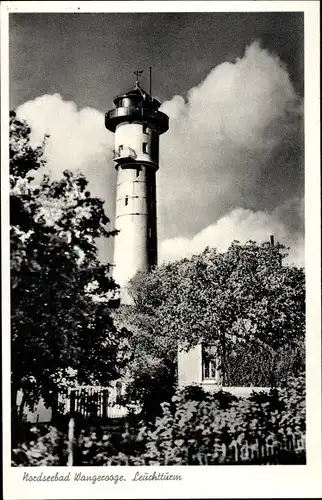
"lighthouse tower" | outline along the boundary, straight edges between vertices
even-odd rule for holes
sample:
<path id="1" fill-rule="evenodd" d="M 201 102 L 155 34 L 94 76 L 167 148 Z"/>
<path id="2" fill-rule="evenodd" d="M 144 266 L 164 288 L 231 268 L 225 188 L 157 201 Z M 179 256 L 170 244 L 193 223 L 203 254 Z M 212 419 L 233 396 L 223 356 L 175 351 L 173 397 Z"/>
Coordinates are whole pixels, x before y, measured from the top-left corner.
<path id="1" fill-rule="evenodd" d="M 113 278 L 121 288 L 120 298 L 122 303 L 129 303 L 131 300 L 127 292 L 128 281 L 139 271 L 148 271 L 157 264 L 157 231 L 156 208 L 156 172 L 159 167 L 159 136 L 168 130 L 168 116 L 158 110 L 161 103 L 150 94 L 141 88 L 138 80 L 135 87 L 126 93 L 117 96 L 114 100 L 115 107 L 105 114 L 105 125 L 108 130 L 114 133 L 114 158 L 117 176 L 115 227 L 119 232 L 115 237 Z M 137 78 L 141 72 L 136 72 Z"/>

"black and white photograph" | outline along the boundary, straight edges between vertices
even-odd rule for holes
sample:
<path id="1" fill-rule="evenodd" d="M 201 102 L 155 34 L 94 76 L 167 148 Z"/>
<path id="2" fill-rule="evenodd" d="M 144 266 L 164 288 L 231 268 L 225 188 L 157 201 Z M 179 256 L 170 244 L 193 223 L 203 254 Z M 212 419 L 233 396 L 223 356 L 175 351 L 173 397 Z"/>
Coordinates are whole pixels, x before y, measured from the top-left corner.
<path id="1" fill-rule="evenodd" d="M 175 2 L 181 9 L 172 9 L 158 2 L 114 2 L 122 8 L 86 11 L 87 2 L 62 2 L 62 9 L 24 9 L 21 2 L 8 2 L 8 111 L 4 132 L 9 161 L 2 166 L 2 178 L 7 184 L 8 214 L 8 261 L 1 261 L 8 277 L 8 351 L 4 351 L 8 368 L 9 468 L 17 474 L 20 470 L 21 488 L 52 487 L 51 481 L 82 487 L 95 486 L 114 488 L 104 499 L 118 494 L 114 485 L 127 481 L 129 489 L 152 482 L 155 490 L 176 483 L 177 492 L 191 466 L 232 476 L 240 468 L 206 468 L 210 466 L 260 466 L 255 471 L 280 470 L 280 466 L 294 466 L 293 475 L 308 465 L 309 429 L 319 438 L 308 408 L 308 373 L 310 360 L 319 371 L 320 297 L 311 293 L 317 322 L 309 319 L 308 286 L 316 249 L 316 281 L 320 281 L 319 243 L 307 244 L 317 212 L 309 214 L 319 183 L 319 159 L 310 155 L 307 144 L 307 101 L 311 89 L 304 72 L 309 62 L 305 50 L 305 3 L 318 12 L 317 2 L 286 2 L 244 2 L 256 6 L 243 10 L 187 8 L 189 3 L 204 5 L 209 2 Z M 310 394 L 316 394 L 315 417 L 320 415 L 320 394 L 312 388 Z M 313 487 L 321 473 L 315 469 Z M 319 221 L 312 233 L 319 236 Z M 307 192 L 313 180 L 312 198 Z"/>

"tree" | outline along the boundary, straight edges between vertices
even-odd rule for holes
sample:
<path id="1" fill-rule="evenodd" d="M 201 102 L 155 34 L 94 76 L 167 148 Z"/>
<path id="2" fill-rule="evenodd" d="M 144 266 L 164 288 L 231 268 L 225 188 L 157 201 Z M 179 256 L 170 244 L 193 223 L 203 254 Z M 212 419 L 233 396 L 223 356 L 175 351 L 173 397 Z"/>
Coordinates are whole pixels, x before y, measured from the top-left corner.
<path id="1" fill-rule="evenodd" d="M 250 241 L 244 245 L 234 242 L 225 253 L 217 253 L 216 249 L 207 249 L 202 253 L 191 258 L 160 266 L 151 273 L 138 273 L 131 282 L 131 292 L 137 312 L 147 318 L 153 325 L 153 337 L 165 345 L 171 357 L 178 343 L 185 351 L 202 342 L 205 349 L 214 346 L 221 362 L 222 372 L 229 359 L 240 356 L 244 358 L 251 346 L 253 352 L 262 353 L 262 359 L 271 356 L 272 362 L 267 364 L 267 369 L 271 374 L 275 369 L 282 351 L 295 352 L 295 358 L 303 347 L 305 332 L 305 276 L 302 268 L 283 265 L 283 259 L 287 253 L 287 249 L 281 245 L 260 244 Z M 303 366 L 303 356 L 299 365 Z M 254 357 L 250 360 L 254 364 Z"/>
<path id="2" fill-rule="evenodd" d="M 10 216 L 11 272 L 12 407 L 15 412 L 17 391 L 22 389 L 26 403 L 31 406 L 42 397 L 48 406 L 55 405 L 57 390 L 69 384 L 81 383 L 106 385 L 118 376 L 127 359 L 127 331 L 114 326 L 107 300 L 116 291 L 116 285 L 109 276 L 109 266 L 101 264 L 97 255 L 96 238 L 109 237 L 116 233 L 105 229 L 109 221 L 104 212 L 103 201 L 93 196 L 86 190 L 87 182 L 83 175 L 65 171 L 60 181 L 51 181 L 48 175 L 43 175 L 41 182 L 37 184 L 31 174 L 45 166 L 44 146 L 33 147 L 30 138 L 31 129 L 12 112 L 10 116 Z"/>
<path id="3" fill-rule="evenodd" d="M 161 412 L 161 402 L 170 400 L 174 393 L 176 384 L 176 357 L 177 349 L 175 344 L 167 336 L 157 336 L 155 332 L 156 328 L 154 315 L 143 314 L 137 306 L 121 305 L 113 314 L 116 324 L 131 331 L 129 342 L 131 357 L 126 369 L 126 376 L 127 380 L 125 397 L 122 402 L 131 407 L 139 405 L 141 409 L 140 416 L 149 421 Z"/>

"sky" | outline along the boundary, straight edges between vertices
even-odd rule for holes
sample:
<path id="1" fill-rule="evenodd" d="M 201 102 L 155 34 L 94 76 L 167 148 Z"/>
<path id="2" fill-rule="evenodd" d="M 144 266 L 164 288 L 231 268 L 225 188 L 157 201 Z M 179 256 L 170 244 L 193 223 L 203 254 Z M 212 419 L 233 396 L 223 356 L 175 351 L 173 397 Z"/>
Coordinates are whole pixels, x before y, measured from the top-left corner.
<path id="1" fill-rule="evenodd" d="M 67 168 L 85 173 L 91 192 L 105 200 L 105 208 L 113 228 L 116 173 L 112 160 L 113 134 L 104 128 L 104 113 L 113 106 L 113 97 L 135 84 L 135 69 L 145 70 L 141 82 L 148 90 L 148 67 L 153 67 L 152 94 L 162 101 L 161 110 L 170 116 L 170 129 L 160 139 L 160 168 L 157 174 L 159 261 L 169 261 L 200 252 L 207 246 L 216 247 L 223 252 L 233 240 L 267 241 L 272 233 L 276 241 L 290 247 L 289 262 L 304 266 L 304 169 L 303 104 L 304 84 L 303 15 L 299 13 L 220 13 L 30 14 L 9 15 L 10 107 L 31 125 L 35 145 L 47 132 L 50 136 L 46 146 L 47 170 L 56 178 Z M 113 241 L 99 242 L 101 260 L 111 262 Z"/>

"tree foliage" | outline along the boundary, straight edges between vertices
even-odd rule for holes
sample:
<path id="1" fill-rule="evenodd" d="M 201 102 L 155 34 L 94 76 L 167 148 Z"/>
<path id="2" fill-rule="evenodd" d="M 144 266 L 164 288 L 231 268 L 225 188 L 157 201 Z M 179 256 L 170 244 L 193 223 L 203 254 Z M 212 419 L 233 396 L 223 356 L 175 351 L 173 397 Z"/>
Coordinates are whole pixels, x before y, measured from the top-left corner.
<path id="1" fill-rule="evenodd" d="M 199 255 L 173 263 L 162 265 L 150 274 L 140 273 L 132 280 L 132 292 L 138 311 L 155 316 L 154 324 L 161 336 L 167 332 L 190 348 L 202 341 L 207 344 L 223 337 L 228 341 L 252 341 L 273 349 L 303 339 L 305 324 L 305 277 L 303 269 L 282 265 L 281 258 L 285 255 L 283 246 L 279 245 L 272 246 L 267 243 L 259 245 L 251 241 L 244 245 L 234 242 L 225 253 L 217 253 L 216 249 L 207 249 Z"/>
<path id="2" fill-rule="evenodd" d="M 160 404 L 164 401 L 170 400 L 174 393 L 176 382 L 176 356 L 177 350 L 176 345 L 171 342 L 169 338 L 155 334 L 155 317 L 140 312 L 136 306 L 122 305 L 114 314 L 115 323 L 131 331 L 131 336 L 129 340 L 129 346 L 131 354 L 131 358 L 126 369 L 126 376 L 127 380 L 126 389 L 126 393 L 122 402 L 130 408 L 141 407 L 141 415 L 148 420 L 155 417 L 161 410 Z"/>
<path id="3" fill-rule="evenodd" d="M 126 330 L 119 331 L 112 321 L 107 299 L 115 292 L 115 283 L 108 277 L 109 266 L 101 264 L 97 255 L 96 238 L 115 235 L 106 228 L 109 221 L 104 212 L 103 201 L 91 195 L 87 188 L 87 181 L 83 175 L 65 171 L 61 179 L 55 182 L 46 174 L 38 184 L 34 181 L 33 173 L 45 165 L 44 146 L 33 147 L 30 137 L 30 128 L 12 112 L 10 116 L 10 213 L 11 279 L 12 395 L 15 407 L 15 395 L 21 388 L 30 406 L 41 396 L 48 405 L 53 404 L 57 390 L 69 383 L 92 383 L 107 384 L 118 376 L 120 368 L 126 360 Z"/>
<path id="4" fill-rule="evenodd" d="M 222 360 L 222 369 L 228 363 L 241 367 L 248 356 L 248 365 L 252 362 L 248 355 L 250 349 L 266 363 L 268 372 L 272 373 L 283 356 L 285 361 L 285 351 L 294 353 L 295 358 L 303 348 L 305 328 L 305 276 L 302 268 L 283 265 L 283 259 L 287 254 L 287 249 L 281 245 L 260 244 L 250 241 L 243 245 L 235 240 L 226 252 L 220 254 L 214 249 L 207 249 L 201 254 L 169 264 L 163 264 L 150 273 L 138 273 L 131 282 L 131 294 L 134 300 L 137 315 L 148 321 L 153 331 L 154 339 L 165 347 L 165 355 L 174 357 L 178 343 L 185 351 L 202 342 L 205 348 L 215 346 Z M 234 384 L 238 384 L 233 368 L 230 372 L 230 378 L 235 378 Z M 263 377 L 257 374 L 255 378 L 264 380 L 267 374 Z M 240 385 L 246 381 L 239 380 Z M 302 369 L 303 358 L 300 364 Z"/>

